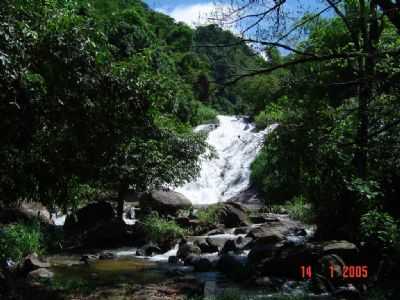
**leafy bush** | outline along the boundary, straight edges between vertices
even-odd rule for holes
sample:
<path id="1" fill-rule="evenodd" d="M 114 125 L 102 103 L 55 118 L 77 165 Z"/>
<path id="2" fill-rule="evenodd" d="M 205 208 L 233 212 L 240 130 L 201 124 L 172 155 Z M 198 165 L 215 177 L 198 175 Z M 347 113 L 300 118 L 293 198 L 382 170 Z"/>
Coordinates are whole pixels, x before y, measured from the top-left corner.
<path id="1" fill-rule="evenodd" d="M 0 261 L 10 258 L 15 261 L 19 261 L 25 256 L 31 253 L 35 252 L 39 254 L 42 252 L 42 248 L 41 244 L 42 238 L 42 234 L 40 230 L 40 226 L 37 224 L 11 224 L 13 225 L 8 225 L 0 229 Z"/>
<path id="2" fill-rule="evenodd" d="M 284 207 L 288 212 L 289 216 L 294 219 L 306 223 L 311 224 L 314 220 L 314 213 L 312 205 L 306 201 L 306 199 L 302 196 L 296 196 L 298 197 L 294 197 L 291 201 L 284 205 Z"/>
<path id="3" fill-rule="evenodd" d="M 145 229 L 146 234 L 151 240 L 161 244 L 167 243 L 175 240 L 182 237 L 186 234 L 186 231 L 182 228 L 173 220 L 169 220 L 160 216 L 159 216 L 157 212 L 153 212 L 147 216 L 143 221 Z"/>
<path id="4" fill-rule="evenodd" d="M 192 123 L 194 123 L 194 125 L 204 124 L 205 123 L 212 122 L 216 119 L 217 113 L 213 108 L 206 106 L 200 103 L 196 110 L 195 114 L 193 118 Z"/>
<path id="5" fill-rule="evenodd" d="M 368 244 L 374 247 L 381 249 L 387 250 L 392 248 L 397 244 L 400 237 L 399 234 L 399 227 L 395 220 L 387 213 L 376 210 L 373 210 L 368 212 L 361 217 L 361 238 Z"/>
<path id="6" fill-rule="evenodd" d="M 220 207 L 219 203 L 214 205 L 212 205 L 202 208 L 201 208 L 197 211 L 196 215 L 200 222 L 206 224 L 214 224 L 218 222 L 218 211 Z"/>
<path id="7" fill-rule="evenodd" d="M 278 123 L 282 121 L 284 117 L 284 111 L 283 109 L 280 105 L 273 103 L 269 105 L 268 105 L 266 109 L 255 116 L 255 123 L 257 128 L 265 128 L 270 125 L 274 123 Z"/>

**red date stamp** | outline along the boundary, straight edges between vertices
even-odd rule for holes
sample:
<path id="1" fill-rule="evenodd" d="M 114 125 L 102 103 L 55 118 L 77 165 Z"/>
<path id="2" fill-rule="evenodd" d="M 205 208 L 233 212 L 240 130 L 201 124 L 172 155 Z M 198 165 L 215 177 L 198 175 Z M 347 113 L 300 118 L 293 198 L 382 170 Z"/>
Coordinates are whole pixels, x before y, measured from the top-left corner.
<path id="1" fill-rule="evenodd" d="M 357 266 L 359 265 L 351 265 L 349 266 L 343 266 L 341 271 L 341 277 L 344 279 L 364 279 L 368 278 L 368 266 L 363 265 Z M 335 269 L 332 265 L 329 267 L 331 279 L 332 278 L 334 278 L 335 274 Z"/>
<path id="2" fill-rule="evenodd" d="M 338 273 L 338 268 L 337 266 L 335 267 L 331 265 L 329 268 L 329 274 L 330 278 L 354 279 L 364 279 L 368 278 L 368 266 L 364 265 L 349 265 L 341 267 L 339 267 L 340 269 Z M 308 265 L 309 266 L 300 266 L 300 274 L 303 279 L 311 279 L 313 275 L 313 273 L 312 266 Z"/>

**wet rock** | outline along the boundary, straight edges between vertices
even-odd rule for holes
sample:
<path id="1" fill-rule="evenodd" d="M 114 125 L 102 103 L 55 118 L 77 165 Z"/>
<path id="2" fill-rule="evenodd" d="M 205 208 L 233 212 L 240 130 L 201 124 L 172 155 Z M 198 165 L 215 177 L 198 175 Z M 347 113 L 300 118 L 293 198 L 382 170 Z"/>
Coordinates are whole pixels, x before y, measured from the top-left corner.
<path id="1" fill-rule="evenodd" d="M 193 243 L 201 249 L 201 253 L 205 253 L 203 254 L 210 253 L 214 253 L 219 251 L 218 246 L 214 245 L 211 245 L 204 240 L 197 240 Z"/>
<path id="2" fill-rule="evenodd" d="M 225 233 L 223 229 L 219 228 L 217 228 L 215 229 L 210 231 L 205 234 L 205 235 L 210 236 L 216 235 L 220 235 Z"/>
<path id="3" fill-rule="evenodd" d="M 126 212 L 125 217 L 130 220 L 135 220 L 136 215 L 135 210 L 135 208 L 134 207 L 130 207 Z"/>
<path id="4" fill-rule="evenodd" d="M 126 245 L 129 241 L 128 227 L 123 220 L 118 218 L 111 220 L 95 225 L 85 232 L 82 242 L 83 248 L 91 249 L 98 248 L 111 248 Z"/>
<path id="5" fill-rule="evenodd" d="M 102 260 L 111 260 L 116 258 L 116 255 L 110 252 L 104 252 L 100 254 L 99 259 Z"/>
<path id="6" fill-rule="evenodd" d="M 250 221 L 249 220 L 246 211 L 244 207 L 238 203 L 232 202 L 226 202 L 220 207 L 219 212 L 219 218 L 220 222 L 226 226 L 227 228 L 231 228 L 250 225 Z"/>
<path id="7" fill-rule="evenodd" d="M 221 253 L 226 253 L 230 252 L 239 253 L 245 250 L 250 248 L 250 244 L 252 240 L 253 239 L 248 238 L 238 237 L 237 239 L 233 240 L 227 240 L 222 249 L 221 248 Z"/>
<path id="8" fill-rule="evenodd" d="M 266 288 L 270 288 L 275 286 L 273 281 L 272 281 L 270 277 L 264 276 L 265 277 L 260 277 L 255 279 L 255 284 L 258 286 Z"/>
<path id="9" fill-rule="evenodd" d="M 231 237 L 227 237 L 221 236 L 217 237 L 215 236 L 211 236 L 206 238 L 206 242 L 210 247 L 217 248 L 219 252 L 220 251 L 221 251 L 223 247 L 228 240 L 232 239 Z"/>
<path id="10" fill-rule="evenodd" d="M 350 242 L 346 241 L 327 241 L 329 242 L 324 242 L 322 245 L 322 251 L 324 255 L 329 254 L 335 254 L 342 258 L 347 264 L 349 264 L 353 262 L 356 262 L 359 255 L 359 251 L 358 247 L 354 244 Z"/>
<path id="11" fill-rule="evenodd" d="M 350 284 L 346 285 L 348 286 L 344 286 L 340 287 L 333 292 L 334 296 L 340 299 L 353 300 L 357 300 L 361 298 L 361 295 L 357 288 L 354 285 Z"/>
<path id="12" fill-rule="evenodd" d="M 98 260 L 99 258 L 99 256 L 92 254 L 86 254 L 81 256 L 80 261 L 86 263 L 84 264 L 89 264 L 94 262 Z"/>
<path id="13" fill-rule="evenodd" d="M 319 259 L 318 264 L 317 272 L 328 278 L 333 282 L 342 281 L 343 277 L 342 276 L 342 271 L 345 265 L 345 263 L 338 255 L 332 254 L 330 255 L 326 255 Z"/>
<path id="14" fill-rule="evenodd" d="M 192 205 L 191 201 L 183 195 L 177 192 L 171 191 L 164 191 L 158 190 L 143 194 L 140 200 L 140 206 L 143 211 L 157 211 L 161 215 L 177 215 L 178 211 L 184 209 L 189 209 Z"/>
<path id="15" fill-rule="evenodd" d="M 221 248 L 221 253 L 223 254 L 231 252 L 235 252 L 235 253 L 239 252 L 239 250 L 236 244 L 235 240 L 227 240 L 222 249 Z"/>
<path id="16" fill-rule="evenodd" d="M 238 249 L 242 251 L 243 250 L 250 250 L 252 246 L 253 242 L 253 239 L 251 238 L 239 236 L 235 241 L 235 243 Z"/>
<path id="17" fill-rule="evenodd" d="M 250 265 L 262 275 L 272 276 L 281 276 L 295 278 L 300 278 L 301 276 L 299 271 L 301 266 L 310 265 L 314 262 L 316 258 L 312 248 L 307 245 L 300 245 L 276 243 L 268 244 L 256 244 L 256 245 L 250 252 L 248 257 Z"/>
<path id="18" fill-rule="evenodd" d="M 169 256 L 168 259 L 168 263 L 171 264 L 178 264 L 179 260 L 177 256 Z"/>
<path id="19" fill-rule="evenodd" d="M 50 266 L 50 264 L 41 260 L 40 259 L 36 253 L 34 253 L 24 258 L 22 265 L 22 272 L 25 274 L 27 274 L 31 272 L 32 271 L 43 268 L 49 268 Z"/>
<path id="20" fill-rule="evenodd" d="M 250 232 L 250 227 L 239 227 L 235 229 L 233 233 L 236 235 L 241 234 L 248 234 L 249 230 Z"/>
<path id="21" fill-rule="evenodd" d="M 23 202 L 20 206 L 16 207 L 12 207 L 4 208 L 0 209 L 0 224 L 21 223 L 25 223 L 34 221 L 38 221 L 43 224 L 50 225 L 54 224 L 51 218 L 50 212 L 42 204 L 34 202 Z"/>
<path id="22" fill-rule="evenodd" d="M 195 271 L 198 272 L 207 272 L 211 271 L 216 268 L 218 260 L 218 257 L 207 257 L 191 255 L 185 259 L 185 265 L 192 266 L 193 266 Z"/>
<path id="23" fill-rule="evenodd" d="M 68 215 L 65 222 L 64 226 L 64 230 L 68 233 L 82 232 L 95 227 L 100 224 L 110 222 L 115 216 L 115 212 L 111 204 L 104 201 L 97 202 L 91 203 L 77 211 L 76 215 Z"/>
<path id="24" fill-rule="evenodd" d="M 312 277 L 312 289 L 315 293 L 320 294 L 327 293 L 331 293 L 334 289 L 334 287 L 332 283 L 324 276 L 320 274 L 314 274 L 316 275 Z"/>
<path id="25" fill-rule="evenodd" d="M 162 253 L 162 251 L 159 246 L 153 243 L 148 243 L 142 247 L 138 249 L 137 248 L 136 255 L 139 256 L 151 256 Z"/>
<path id="26" fill-rule="evenodd" d="M 281 276 L 286 276 L 301 279 L 301 275 L 299 271 L 302 266 L 307 265 L 311 265 L 316 258 L 313 254 L 311 249 L 305 245 L 286 245 L 280 249 L 279 253 L 273 260 L 267 261 L 264 265 L 264 269 L 270 274 Z"/>
<path id="27" fill-rule="evenodd" d="M 251 229 L 247 236 L 256 240 L 263 240 L 264 243 L 276 243 L 280 242 L 284 240 L 285 234 L 287 231 L 287 229 L 283 227 L 276 227 L 268 225 L 265 225 L 257 227 Z"/>
<path id="28" fill-rule="evenodd" d="M 266 223 L 268 220 L 264 215 L 260 214 L 258 215 L 252 215 L 249 217 L 251 222 L 254 224 L 259 224 Z"/>
<path id="29" fill-rule="evenodd" d="M 40 268 L 33 271 L 32 271 L 28 274 L 28 278 L 31 280 L 37 280 L 50 279 L 54 277 L 54 273 L 49 270 L 45 268 Z"/>
<path id="30" fill-rule="evenodd" d="M 249 277 L 249 271 L 251 271 L 247 267 L 245 258 L 240 256 L 229 254 L 223 254 L 220 258 L 217 265 L 218 270 L 224 273 L 228 276 L 235 280 L 247 280 Z"/>
<path id="31" fill-rule="evenodd" d="M 178 247 L 177 255 L 178 259 L 180 259 L 184 261 L 188 256 L 193 255 L 200 255 L 201 253 L 201 249 L 197 246 L 194 244 L 190 244 L 186 242 L 183 242 L 179 244 L 179 249 Z"/>

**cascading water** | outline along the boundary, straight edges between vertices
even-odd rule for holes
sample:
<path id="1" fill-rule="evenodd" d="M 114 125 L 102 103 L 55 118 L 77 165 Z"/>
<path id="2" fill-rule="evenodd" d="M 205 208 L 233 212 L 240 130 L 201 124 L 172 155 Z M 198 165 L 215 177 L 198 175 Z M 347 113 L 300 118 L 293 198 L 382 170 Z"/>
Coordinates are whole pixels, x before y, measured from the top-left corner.
<path id="1" fill-rule="evenodd" d="M 250 181 L 250 166 L 261 147 L 266 134 L 275 129 L 277 125 L 273 125 L 262 131 L 256 132 L 254 124 L 250 123 L 243 118 L 232 116 L 222 116 L 218 116 L 219 125 L 210 131 L 207 138 L 207 142 L 216 149 L 217 158 L 209 160 L 203 158 L 201 162 L 201 169 L 200 176 L 194 181 L 186 184 L 176 189 L 176 191 L 181 193 L 187 197 L 196 205 L 202 205 L 215 203 L 225 201 L 237 195 L 248 188 Z M 200 125 L 194 131 L 199 131 L 207 129 L 206 125 Z"/>

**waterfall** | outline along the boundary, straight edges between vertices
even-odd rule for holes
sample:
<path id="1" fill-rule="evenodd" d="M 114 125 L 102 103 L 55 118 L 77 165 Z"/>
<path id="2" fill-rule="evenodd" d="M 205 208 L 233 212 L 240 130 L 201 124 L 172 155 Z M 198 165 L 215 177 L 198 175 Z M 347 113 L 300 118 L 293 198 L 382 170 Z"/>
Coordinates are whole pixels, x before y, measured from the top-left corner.
<path id="1" fill-rule="evenodd" d="M 202 205 L 215 203 L 225 201 L 237 195 L 249 187 L 250 179 L 250 166 L 261 148 L 265 135 L 275 129 L 277 125 L 273 125 L 262 131 L 256 132 L 254 124 L 250 123 L 244 118 L 232 116 L 226 116 L 218 115 L 219 125 L 213 128 L 206 125 L 199 125 L 194 131 L 209 130 L 207 142 L 216 149 L 217 158 L 209 160 L 201 157 L 201 169 L 199 177 L 195 180 L 177 188 L 176 191 L 181 193 L 187 197 L 196 205 Z"/>

